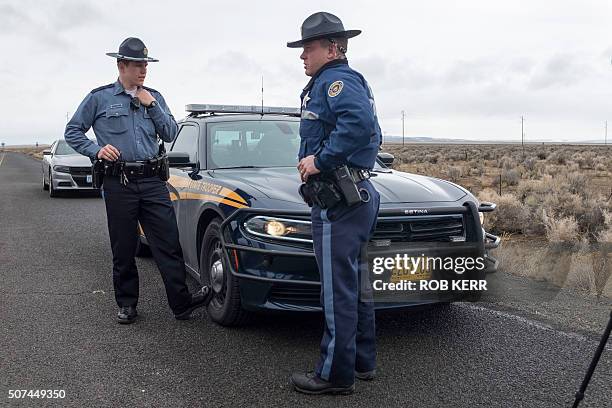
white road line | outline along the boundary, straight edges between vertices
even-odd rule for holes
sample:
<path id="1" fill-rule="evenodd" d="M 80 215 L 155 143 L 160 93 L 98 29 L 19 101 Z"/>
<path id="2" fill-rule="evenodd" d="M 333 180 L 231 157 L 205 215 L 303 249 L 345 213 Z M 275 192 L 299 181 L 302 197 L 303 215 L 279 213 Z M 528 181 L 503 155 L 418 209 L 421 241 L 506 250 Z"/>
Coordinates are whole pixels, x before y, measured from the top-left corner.
<path id="1" fill-rule="evenodd" d="M 5 156 L 6 156 L 6 152 L 4 152 L 4 154 L 3 154 L 1 159 L 0 157 L 0 166 L 1 166 Z"/>
<path id="2" fill-rule="evenodd" d="M 468 308 L 481 311 L 485 311 L 492 314 L 514 320 L 545 331 L 551 331 L 571 339 L 583 342 L 589 342 L 591 343 L 597 340 L 592 339 L 580 334 L 562 331 L 555 328 L 547 324 L 509 313 L 487 308 L 473 304 L 465 303 L 457 303 L 457 305 Z M 604 348 L 609 351 L 612 351 L 612 345 L 608 345 Z"/>

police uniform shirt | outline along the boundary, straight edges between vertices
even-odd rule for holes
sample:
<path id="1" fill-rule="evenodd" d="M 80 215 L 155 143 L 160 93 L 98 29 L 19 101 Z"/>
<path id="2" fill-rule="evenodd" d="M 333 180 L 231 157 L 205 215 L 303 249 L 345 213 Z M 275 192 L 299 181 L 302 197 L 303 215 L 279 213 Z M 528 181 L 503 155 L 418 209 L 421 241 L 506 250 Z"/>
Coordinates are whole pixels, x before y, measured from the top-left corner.
<path id="1" fill-rule="evenodd" d="M 326 64 L 313 76 L 301 95 L 302 103 L 300 129 L 301 142 L 299 154 L 299 159 L 315 154 L 315 166 L 321 171 L 328 171 L 345 164 L 356 168 L 373 169 L 381 140 L 381 131 L 376 116 L 374 99 L 370 88 L 363 76 L 349 67 L 346 59 L 332 61 Z"/>
<path id="2" fill-rule="evenodd" d="M 78 152 L 95 160 L 100 147 L 109 144 L 117 148 L 121 154 L 120 159 L 127 161 L 145 160 L 154 157 L 158 154 L 157 134 L 164 142 L 172 142 L 176 135 L 178 127 L 162 95 L 156 90 L 144 86 L 157 102 L 155 106 L 147 108 L 143 106 L 136 110 L 130 107 L 131 97 L 125 90 L 119 80 L 114 83 L 94 89 L 85 98 L 66 127 L 65 140 Z M 92 126 L 97 140 L 97 144 L 87 138 L 85 134 Z"/>

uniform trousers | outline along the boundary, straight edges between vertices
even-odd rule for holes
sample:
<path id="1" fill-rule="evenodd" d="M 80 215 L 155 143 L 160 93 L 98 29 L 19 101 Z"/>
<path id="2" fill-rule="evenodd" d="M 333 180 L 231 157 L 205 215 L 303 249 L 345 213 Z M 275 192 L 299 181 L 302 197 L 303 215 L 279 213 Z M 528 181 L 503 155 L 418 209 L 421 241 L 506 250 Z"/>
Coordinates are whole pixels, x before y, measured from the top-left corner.
<path id="1" fill-rule="evenodd" d="M 380 196 L 368 179 L 358 183 L 358 187 L 366 189 L 370 197 L 369 201 L 348 207 L 342 203 L 331 209 L 322 209 L 315 205 L 311 214 L 314 249 L 321 280 L 321 302 L 325 319 L 324 331 L 320 347 L 320 358 L 315 371 L 320 378 L 338 385 L 349 385 L 354 383 L 354 371 L 364 372 L 375 370 L 376 364 L 375 325 L 374 304 L 372 300 L 372 289 L 370 285 L 363 285 L 363 273 L 368 273 L 367 268 L 360 267 L 362 251 L 375 227 L 379 208 Z"/>
<path id="2" fill-rule="evenodd" d="M 169 304 L 173 312 L 180 313 L 186 309 L 191 299 L 186 283 L 186 272 L 175 214 L 165 182 L 158 177 L 151 177 L 132 180 L 126 186 L 120 183 L 119 177 L 105 176 L 103 183 L 103 193 L 107 214 L 108 227 L 113 257 L 113 279 L 116 301 L 119 306 L 136 306 L 139 294 L 139 281 L 135 258 L 138 235 L 137 230 L 139 221 L 145 235 L 153 256 L 163 279 Z"/>

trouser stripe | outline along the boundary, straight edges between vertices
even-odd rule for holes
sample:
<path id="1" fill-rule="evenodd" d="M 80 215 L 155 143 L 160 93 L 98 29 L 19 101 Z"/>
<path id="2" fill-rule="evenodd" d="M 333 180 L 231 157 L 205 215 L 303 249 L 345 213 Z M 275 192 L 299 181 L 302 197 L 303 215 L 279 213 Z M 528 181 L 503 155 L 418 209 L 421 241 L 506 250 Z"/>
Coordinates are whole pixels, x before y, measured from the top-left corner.
<path id="1" fill-rule="evenodd" d="M 327 208 L 321 211 L 321 220 L 323 221 L 322 230 L 323 273 L 323 289 L 325 308 L 325 317 L 331 338 L 327 348 L 327 354 L 321 372 L 321 378 L 329 382 L 335 346 L 335 328 L 334 307 L 333 290 L 332 269 L 331 246 L 331 224 L 327 216 Z"/>

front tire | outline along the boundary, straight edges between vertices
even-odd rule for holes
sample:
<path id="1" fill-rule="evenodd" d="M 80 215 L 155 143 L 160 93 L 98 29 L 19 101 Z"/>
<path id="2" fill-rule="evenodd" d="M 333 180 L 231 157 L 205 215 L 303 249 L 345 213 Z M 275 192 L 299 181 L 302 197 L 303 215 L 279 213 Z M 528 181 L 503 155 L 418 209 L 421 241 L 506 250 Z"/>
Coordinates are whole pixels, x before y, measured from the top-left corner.
<path id="1" fill-rule="evenodd" d="M 212 320 L 222 326 L 237 326 L 244 323 L 248 318 L 248 313 L 242 308 L 239 287 L 239 281 L 231 274 L 230 267 L 228 266 L 220 238 L 220 226 L 222 221 L 219 217 L 210 222 L 203 237 L 200 252 L 200 265 L 199 270 L 202 284 L 210 286 L 214 295 L 208 307 L 208 313 Z"/>
<path id="2" fill-rule="evenodd" d="M 47 183 L 45 179 L 44 170 L 42 172 L 42 185 L 43 191 L 48 191 L 49 189 L 49 184 Z"/>
<path id="3" fill-rule="evenodd" d="M 52 180 L 52 172 L 50 167 L 49 172 L 49 196 L 53 198 L 58 196 L 58 191 L 54 188 Z"/>

